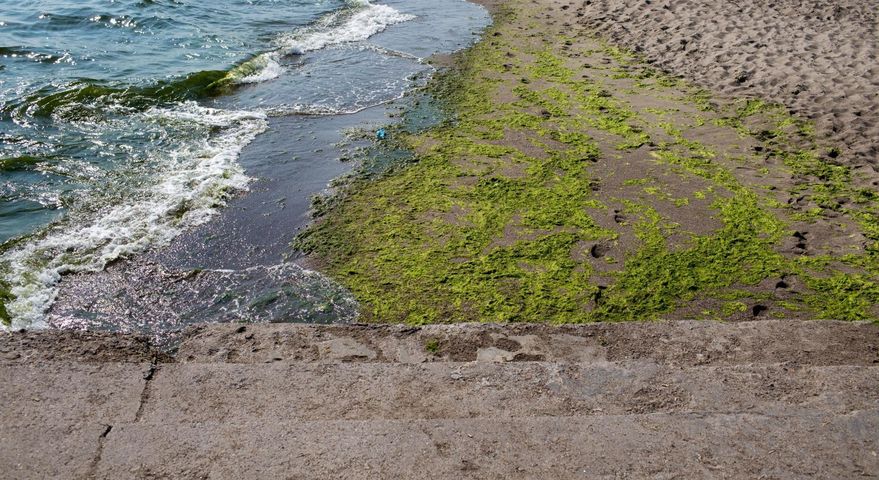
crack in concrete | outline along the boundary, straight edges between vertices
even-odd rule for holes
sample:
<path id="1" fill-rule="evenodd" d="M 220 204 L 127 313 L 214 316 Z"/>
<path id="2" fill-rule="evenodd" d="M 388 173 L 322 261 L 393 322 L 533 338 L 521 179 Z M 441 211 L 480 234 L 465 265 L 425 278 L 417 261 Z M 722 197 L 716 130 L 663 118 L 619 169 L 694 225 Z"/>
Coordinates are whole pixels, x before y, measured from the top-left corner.
<path id="1" fill-rule="evenodd" d="M 98 438 L 98 442 L 95 454 L 89 466 L 88 473 L 84 478 L 91 479 L 96 478 L 99 465 L 102 457 L 105 444 L 107 437 L 113 429 L 113 425 L 104 425 L 104 429 Z"/>
<path id="2" fill-rule="evenodd" d="M 158 358 L 154 358 L 148 369 L 143 376 L 144 381 L 144 386 L 140 396 L 138 408 L 135 414 L 134 422 L 139 422 L 142 418 L 145 406 L 151 395 L 151 383 L 159 369 Z M 95 454 L 89 465 L 88 472 L 84 478 L 89 479 L 97 478 L 97 473 L 103 454 L 107 437 L 113 429 L 113 425 L 104 425 L 105 427 L 99 437 Z"/>
<path id="3" fill-rule="evenodd" d="M 155 359 L 143 377 L 145 381 L 143 389 L 140 396 L 139 406 L 135 414 L 134 422 L 140 422 L 142 418 L 145 407 L 151 395 L 151 383 L 160 369 L 159 365 Z"/>

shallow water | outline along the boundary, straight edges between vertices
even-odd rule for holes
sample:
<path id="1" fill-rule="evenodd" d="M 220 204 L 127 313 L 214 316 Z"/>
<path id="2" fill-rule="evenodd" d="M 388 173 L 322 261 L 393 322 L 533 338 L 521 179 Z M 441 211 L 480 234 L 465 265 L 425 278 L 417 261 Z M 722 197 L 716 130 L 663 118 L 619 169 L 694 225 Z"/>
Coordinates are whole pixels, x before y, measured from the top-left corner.
<path id="1" fill-rule="evenodd" d="M 282 263 L 287 243 L 307 220 L 308 198 L 350 167 L 339 144 L 351 128 L 372 129 L 389 122 L 390 102 L 425 81 L 433 71 L 422 59 L 434 53 L 454 51 L 469 44 L 489 21 L 485 10 L 460 0 L 366 2 L 269 0 L 259 1 L 224 0 L 196 6 L 170 1 L 57 1 L 21 2 L 5 10 L 0 18 L 0 240 L 3 244 L 0 270 L 18 298 L 8 306 L 15 328 L 46 324 L 46 312 L 58 294 L 57 284 L 98 285 L 104 280 L 86 280 L 116 260 L 149 251 L 143 261 L 160 262 L 164 269 L 198 269 L 224 272 L 216 283 L 231 282 L 248 298 L 275 287 L 242 272 L 260 265 L 264 279 L 295 267 Z M 102 319 L 100 309 L 78 306 L 74 315 L 61 301 L 54 324 L 112 326 L 117 318 L 139 316 L 134 310 Z M 325 319 L 325 300 L 292 315 L 274 299 L 271 316 L 234 316 L 237 320 Z M 97 305 L 113 292 L 92 288 L 77 295 Z M 195 293 L 194 298 L 213 298 L 216 293 Z"/>

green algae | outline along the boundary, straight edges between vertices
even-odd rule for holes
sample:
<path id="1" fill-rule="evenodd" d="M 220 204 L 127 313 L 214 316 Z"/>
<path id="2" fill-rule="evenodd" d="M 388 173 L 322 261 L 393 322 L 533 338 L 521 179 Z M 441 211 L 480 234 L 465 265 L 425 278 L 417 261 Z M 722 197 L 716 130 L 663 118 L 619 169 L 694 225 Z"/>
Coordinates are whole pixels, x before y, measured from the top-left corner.
<path id="1" fill-rule="evenodd" d="M 439 143 L 407 168 L 383 178 L 380 183 L 364 183 L 357 186 L 357 201 L 346 202 L 323 223 L 299 239 L 298 246 L 307 251 L 315 251 L 344 273 L 345 283 L 373 308 L 368 317 L 419 323 L 449 318 L 506 321 L 572 321 L 589 289 L 589 272 L 571 258 L 571 250 L 580 242 L 614 237 L 614 232 L 599 228 L 584 210 L 584 205 L 601 206 L 592 196 L 591 184 L 584 168 L 599 154 L 593 142 L 573 131 L 556 131 L 550 140 L 567 145 L 542 159 L 530 158 L 515 148 L 483 142 L 486 136 L 474 130 L 481 125 L 476 116 L 495 110 L 491 103 L 482 102 L 474 90 L 487 87 L 482 83 L 456 93 L 451 99 L 460 113 L 457 123 L 427 133 L 428 140 Z M 491 160 L 511 159 L 525 165 L 524 176 L 514 178 L 492 173 Z M 366 214 L 368 225 L 361 229 L 345 218 L 359 209 L 380 209 L 384 214 L 379 218 Z M 530 97 L 520 90 L 524 101 L 531 99 L 534 105 L 551 108 L 563 98 L 556 91 L 542 97 Z M 413 223 L 414 219 L 452 214 L 455 209 L 461 213 L 454 223 L 427 220 L 424 225 Z M 484 159 L 488 169 L 457 165 L 449 160 L 461 158 Z M 521 121 L 507 123 L 509 129 L 536 125 L 525 115 L 513 115 Z M 477 182 L 452 188 L 449 180 L 478 175 Z M 328 236 L 342 241 L 335 245 L 326 243 L 325 231 L 347 229 L 346 234 Z M 557 76 L 553 65 L 547 61 L 539 75 Z M 340 260 L 361 257 L 365 258 L 341 264 Z M 506 232 L 508 226 L 514 224 L 515 232 Z"/>
<path id="2" fill-rule="evenodd" d="M 12 301 L 15 299 L 11 292 L 10 293 L 9 285 L 4 282 L 5 281 L 0 280 L 0 324 L 4 325 L 8 327 L 11 323 L 11 318 L 6 308 L 5 304 Z"/>
<path id="3" fill-rule="evenodd" d="M 819 144 L 812 125 L 789 114 L 782 106 L 754 99 L 740 101 L 732 114 L 720 122 L 730 124 L 744 135 L 763 138 L 768 148 L 767 156 L 781 161 L 800 182 L 790 193 L 801 195 L 815 206 L 792 214 L 791 218 L 798 221 L 813 222 L 824 217 L 827 213 L 843 215 L 855 221 L 868 241 L 863 254 L 846 256 L 838 260 L 864 270 L 864 274 L 836 273 L 829 277 L 811 272 L 797 271 L 811 291 L 804 295 L 804 301 L 822 318 L 853 320 L 876 319 L 876 306 L 879 302 L 876 292 L 879 268 L 879 195 L 876 191 L 853 186 L 851 167 L 833 161 L 841 154 L 837 147 L 826 147 Z M 815 271 L 825 270 L 833 259 L 826 257 L 799 262 L 801 266 L 810 263 Z M 756 128 L 748 122 L 755 117 L 761 120 Z"/>
<path id="4" fill-rule="evenodd" d="M 716 206 L 724 223 L 723 229 L 711 235 L 695 237 L 690 248 L 679 250 L 669 250 L 662 218 L 653 208 L 628 202 L 629 213 L 640 215 L 641 220 L 636 223 L 636 231 L 643 244 L 642 248 L 625 262 L 625 268 L 617 277 L 617 282 L 608 288 L 603 300 L 589 317 L 594 320 L 653 319 L 696 297 L 699 292 L 719 289 L 736 284 L 757 284 L 760 280 L 784 272 L 784 259 L 771 248 L 784 232 L 782 223 L 761 210 L 754 195 L 744 192 L 737 197 L 717 201 Z"/>
<path id="5" fill-rule="evenodd" d="M 47 158 L 28 155 L 21 156 L 0 158 L 0 171 L 8 172 L 28 170 L 48 160 Z"/>
<path id="6" fill-rule="evenodd" d="M 781 107 L 755 99 L 727 105 L 716 104 L 708 93 L 643 65 L 633 55 L 605 44 L 601 50 L 626 68 L 612 71 L 612 79 L 633 79 L 636 89 L 658 91 L 674 90 L 676 101 L 714 118 L 696 115 L 690 124 L 673 123 L 679 108 L 645 110 L 663 120 L 653 125 L 598 81 L 580 76 L 549 45 L 532 49 L 505 43 L 506 34 L 478 44 L 460 56 L 454 69 L 437 76 L 428 88 L 448 119 L 427 131 L 394 135 L 396 147 L 416 154 L 379 175 L 355 178 L 337 199 L 319 206 L 323 219 L 297 239 L 295 247 L 314 256 L 324 268 L 358 296 L 366 321 L 423 323 L 458 321 L 492 321 L 573 322 L 659 319 L 701 298 L 728 299 L 718 313 L 724 319 L 747 310 L 744 299 L 768 300 L 789 311 L 810 311 L 821 318 L 853 320 L 876 318 L 879 228 L 875 191 L 853 188 L 849 169 L 824 159 L 811 125 L 787 114 Z M 593 134 L 608 135 L 617 151 L 630 152 L 646 147 L 655 162 L 686 178 L 698 177 L 710 185 L 693 192 L 693 199 L 708 200 L 721 228 L 672 246 L 669 239 L 679 227 L 643 200 L 599 197 L 591 168 L 604 154 Z M 803 193 L 818 206 L 805 212 L 793 211 L 760 188 L 740 181 L 712 147 L 691 139 L 688 130 L 710 124 L 756 140 L 792 174 L 803 180 L 792 193 Z M 854 219 L 873 244 L 864 254 L 842 257 L 792 257 L 778 251 L 781 240 L 792 233 L 790 222 L 818 218 L 828 209 Z M 600 273 L 577 253 L 594 244 L 612 244 L 621 238 L 618 229 L 603 227 L 594 219 L 609 212 L 608 202 L 621 203 L 631 220 L 620 225 L 632 229 L 639 243 L 620 260 L 607 255 L 602 262 L 617 269 Z M 766 279 L 790 276 L 800 278 L 809 289 L 793 299 L 775 299 L 771 293 L 735 289 L 756 286 Z M 671 196 L 646 177 L 622 182 L 685 209 L 691 199 Z M 509 88 L 514 98 L 507 102 L 494 101 L 496 93 L 507 83 L 500 77 L 507 70 L 526 75 Z M 832 270 L 836 261 L 863 271 L 852 275 Z M 670 141 L 651 141 L 650 129 L 663 131 Z M 764 167 L 757 172 L 765 176 L 772 172 Z M 503 20 L 492 30 L 503 31 Z"/>
<path id="7" fill-rule="evenodd" d="M 721 311 L 723 317 L 729 317 L 739 313 L 747 311 L 747 306 L 745 303 L 738 301 L 731 301 L 723 304 Z"/>
<path id="8" fill-rule="evenodd" d="M 865 275 L 840 273 L 828 278 L 810 278 L 807 282 L 809 286 L 814 292 L 806 297 L 806 303 L 819 313 L 819 318 L 845 320 L 875 320 L 876 308 L 879 303 L 879 283 Z"/>
<path id="9" fill-rule="evenodd" d="M 216 70 L 196 72 L 176 79 L 159 81 L 154 84 L 146 86 L 121 86 L 88 79 L 73 82 L 65 89 L 51 93 L 49 88 L 38 91 L 26 97 L 20 102 L 0 105 L 0 115 L 27 116 L 38 118 L 56 116 L 70 120 L 85 119 L 99 114 L 101 108 L 111 104 L 137 110 L 143 110 L 159 104 L 214 97 L 228 92 L 236 87 L 237 81 L 255 68 L 248 62 L 229 71 Z"/>
<path id="10" fill-rule="evenodd" d="M 425 342 L 425 351 L 430 353 L 437 354 L 440 350 L 440 342 L 436 339 L 430 339 Z"/>

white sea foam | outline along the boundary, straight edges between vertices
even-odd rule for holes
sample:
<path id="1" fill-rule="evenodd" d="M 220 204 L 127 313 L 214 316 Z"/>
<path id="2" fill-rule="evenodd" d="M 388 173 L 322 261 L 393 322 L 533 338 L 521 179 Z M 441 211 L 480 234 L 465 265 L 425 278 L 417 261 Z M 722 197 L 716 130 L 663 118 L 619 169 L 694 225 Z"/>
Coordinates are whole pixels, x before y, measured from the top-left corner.
<path id="1" fill-rule="evenodd" d="M 268 81 L 279 77 L 283 74 L 284 70 L 279 61 L 279 54 L 276 52 L 270 52 L 259 55 L 249 62 L 255 67 L 254 72 L 239 79 L 237 81 L 244 84 L 251 83 L 258 83 Z"/>
<path id="2" fill-rule="evenodd" d="M 350 8 L 331 14 L 315 24 L 279 38 L 278 43 L 287 54 L 301 54 L 339 44 L 365 40 L 374 35 L 383 31 L 389 26 L 414 19 L 413 15 L 402 13 L 388 5 L 376 5 L 364 0 L 355 2 L 349 2 Z"/>
<path id="3" fill-rule="evenodd" d="M 265 114 L 270 117 L 279 117 L 295 115 L 324 116 L 350 114 L 358 113 L 363 108 L 342 109 L 334 106 L 317 104 L 311 104 L 298 103 L 294 104 L 285 104 L 273 106 L 264 110 Z"/>
<path id="4" fill-rule="evenodd" d="M 131 200 L 105 206 L 89 222 L 81 223 L 64 221 L 52 227 L 44 234 L 0 256 L 0 262 L 8 271 L 6 278 L 16 299 L 6 306 L 13 320 L 12 328 L 41 327 L 45 312 L 54 300 L 57 292 L 56 285 L 64 272 L 101 271 L 109 262 L 124 256 L 145 251 L 148 247 L 166 244 L 186 228 L 205 223 L 224 203 L 230 191 L 246 189 L 249 179 L 236 161 L 241 150 L 268 127 L 265 116 L 259 113 L 211 109 L 189 102 L 176 108 L 150 110 L 142 114 L 158 121 L 191 123 L 215 129 L 215 133 L 164 155 L 159 163 L 158 183 L 131 196 Z"/>
<path id="5" fill-rule="evenodd" d="M 283 74 L 284 68 L 280 63 L 281 55 L 298 55 L 332 46 L 365 40 L 393 25 L 414 19 L 414 15 L 404 14 L 387 5 L 375 5 L 365 0 L 348 1 L 348 7 L 325 16 L 313 24 L 281 36 L 276 40 L 277 50 L 256 56 L 230 72 L 231 79 L 238 83 L 259 83 L 277 78 Z"/>

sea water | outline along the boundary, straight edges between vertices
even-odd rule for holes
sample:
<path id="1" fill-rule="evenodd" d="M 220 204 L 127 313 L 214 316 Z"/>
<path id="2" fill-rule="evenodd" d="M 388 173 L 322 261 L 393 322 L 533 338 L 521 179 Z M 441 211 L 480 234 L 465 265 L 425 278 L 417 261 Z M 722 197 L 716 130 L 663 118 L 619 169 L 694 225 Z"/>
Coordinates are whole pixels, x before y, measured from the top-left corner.
<path id="1" fill-rule="evenodd" d="M 322 153 L 344 135 L 344 129 L 385 118 L 369 109 L 379 109 L 425 82 L 434 70 L 423 60 L 432 54 L 457 50 L 471 43 L 489 20 L 486 11 L 462 0 L 314 0 L 225 0 L 199 1 L 161 0 L 42 0 L 3 3 L 0 15 L 0 275 L 16 298 L 5 305 L 12 318 L 11 328 L 42 326 L 58 295 L 58 283 L 69 275 L 103 271 L 119 258 L 129 260 L 175 243 L 187 245 L 177 258 L 191 258 L 193 247 L 177 238 L 185 232 L 206 231 L 228 203 L 255 185 L 263 185 L 253 195 L 304 204 L 318 181 L 323 182 L 350 167 Z M 234 284 L 243 300 L 257 306 L 272 298 L 269 320 L 294 316 L 307 321 L 332 301 L 349 318 L 357 308 L 343 290 L 313 272 L 262 257 L 242 255 L 217 247 L 198 269 L 215 267 L 216 279 L 189 296 L 198 320 L 209 314 L 218 319 L 217 303 L 231 294 L 219 285 Z M 93 289 L 74 293 L 65 316 L 107 326 L 143 311 L 105 317 L 79 304 L 120 303 Z M 273 225 L 237 214 L 235 224 L 252 235 L 239 247 L 253 250 Z M 140 303 L 155 303 L 148 293 L 134 290 L 125 295 L 144 297 Z M 318 311 L 301 306 L 316 294 Z M 287 146 L 277 151 L 264 147 L 277 140 Z M 276 299 L 278 290 L 286 292 L 286 307 Z M 295 158 L 295 171 L 286 165 Z"/>

